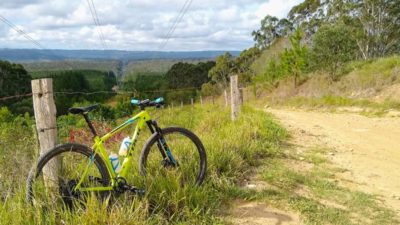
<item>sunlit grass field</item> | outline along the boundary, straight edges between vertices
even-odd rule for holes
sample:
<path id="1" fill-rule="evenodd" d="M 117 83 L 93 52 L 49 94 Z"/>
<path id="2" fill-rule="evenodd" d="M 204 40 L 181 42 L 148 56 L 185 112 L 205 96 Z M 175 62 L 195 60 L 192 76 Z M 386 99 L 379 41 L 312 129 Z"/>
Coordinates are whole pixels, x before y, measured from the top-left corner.
<path id="1" fill-rule="evenodd" d="M 230 113 L 228 109 L 215 105 L 194 106 L 187 106 L 180 108 L 157 110 L 153 110 L 149 113 L 158 120 L 161 127 L 172 126 L 181 126 L 191 130 L 199 136 L 203 143 L 207 152 L 208 164 L 207 174 L 204 183 L 200 188 L 192 185 L 181 186 L 178 179 L 171 177 L 156 178 L 143 183 L 138 173 L 138 157 L 142 145 L 150 133 L 146 131 L 142 133 L 135 152 L 135 159 L 132 163 L 132 172 L 128 177 L 128 184 L 145 185 L 146 193 L 142 200 L 128 193 L 112 197 L 111 201 L 100 201 L 95 198 L 90 198 L 85 206 L 73 211 L 64 210 L 60 208 L 54 207 L 50 210 L 43 210 L 34 208 L 25 202 L 25 181 L 27 174 L 37 157 L 37 146 L 32 126 L 35 122 L 29 117 L 4 120 L 0 126 L 0 224 L 164 224 L 168 223 L 179 224 L 212 224 L 225 223 L 221 218 L 222 211 L 228 206 L 229 201 L 238 195 L 238 183 L 251 168 L 260 164 L 262 160 L 268 157 L 274 157 L 281 154 L 279 144 L 287 135 L 285 130 L 278 125 L 268 115 L 244 106 L 238 120 L 233 123 L 230 119 Z M 71 140 L 70 130 L 82 132 L 73 137 L 73 141 L 86 143 L 90 143 L 90 136 L 80 118 L 75 116 L 66 116 L 58 118 L 60 144 Z M 111 121 L 96 122 L 100 135 L 123 120 Z M 124 133 L 107 145 L 110 151 L 117 152 L 119 143 L 125 136 L 130 134 L 130 129 Z"/>

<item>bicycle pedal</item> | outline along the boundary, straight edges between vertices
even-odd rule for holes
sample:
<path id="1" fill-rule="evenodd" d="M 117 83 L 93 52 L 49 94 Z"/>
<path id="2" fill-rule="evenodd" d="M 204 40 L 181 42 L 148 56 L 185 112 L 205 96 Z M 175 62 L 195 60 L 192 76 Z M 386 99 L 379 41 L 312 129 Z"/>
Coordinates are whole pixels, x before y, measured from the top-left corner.
<path id="1" fill-rule="evenodd" d="M 139 197 L 143 197 L 145 193 L 145 190 L 143 189 L 139 189 L 135 187 L 132 187 L 128 190 L 131 192 L 136 195 L 141 196 Z"/>

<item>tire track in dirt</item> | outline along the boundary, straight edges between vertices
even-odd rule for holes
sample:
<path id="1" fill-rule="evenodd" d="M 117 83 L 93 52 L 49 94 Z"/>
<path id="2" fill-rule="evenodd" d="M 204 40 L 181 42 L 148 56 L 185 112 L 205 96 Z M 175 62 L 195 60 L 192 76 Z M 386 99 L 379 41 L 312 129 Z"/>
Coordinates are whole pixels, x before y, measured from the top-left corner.
<path id="1" fill-rule="evenodd" d="M 315 145 L 326 146 L 333 149 L 327 156 L 337 167 L 344 168 L 345 172 L 337 174 L 340 179 L 346 181 L 345 185 L 368 193 L 377 195 L 379 199 L 389 207 L 396 211 L 399 216 L 400 212 L 400 118 L 372 118 L 350 113 L 334 113 L 294 110 L 281 109 L 267 109 L 267 112 L 271 113 L 280 120 L 283 125 L 294 135 L 297 142 L 316 142 L 306 144 L 310 146 Z M 319 138 L 308 138 L 311 136 Z"/>

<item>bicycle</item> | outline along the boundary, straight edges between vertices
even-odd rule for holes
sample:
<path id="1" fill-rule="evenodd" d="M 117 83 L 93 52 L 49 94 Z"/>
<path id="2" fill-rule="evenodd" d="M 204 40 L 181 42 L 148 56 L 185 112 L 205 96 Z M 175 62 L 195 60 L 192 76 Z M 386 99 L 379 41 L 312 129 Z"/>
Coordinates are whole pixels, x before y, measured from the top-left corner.
<path id="1" fill-rule="evenodd" d="M 192 132 L 184 128 L 176 127 L 169 127 L 162 129 L 158 126 L 156 120 L 152 120 L 145 108 L 150 107 L 161 107 L 164 103 L 163 97 L 153 101 L 132 99 L 130 104 L 140 107 L 140 112 L 101 137 L 97 133 L 87 114 L 97 108 L 98 104 L 86 107 L 70 108 L 69 113 L 74 114 L 79 114 L 83 116 L 93 136 L 94 143 L 92 148 L 76 143 L 70 143 L 59 145 L 40 156 L 36 165 L 28 174 L 26 196 L 29 203 L 39 206 L 59 204 L 72 208 L 78 202 L 83 203 L 90 192 L 103 198 L 112 193 L 123 193 L 127 191 L 142 196 L 146 193 L 146 189 L 141 189 L 127 183 L 126 178 L 129 171 L 137 140 L 143 128 L 147 125 L 152 134 L 142 148 L 139 159 L 139 173 L 144 177 L 160 176 L 165 177 L 176 177 L 183 185 L 188 184 L 199 185 L 203 183 L 206 171 L 207 163 L 206 153 L 203 145 L 199 138 Z M 116 134 L 137 122 L 132 137 L 132 142 L 129 147 L 127 154 L 123 159 L 122 168 L 119 174 L 115 172 L 111 161 L 104 145 L 106 141 Z M 56 171 L 48 171 L 52 165 L 59 165 Z"/>

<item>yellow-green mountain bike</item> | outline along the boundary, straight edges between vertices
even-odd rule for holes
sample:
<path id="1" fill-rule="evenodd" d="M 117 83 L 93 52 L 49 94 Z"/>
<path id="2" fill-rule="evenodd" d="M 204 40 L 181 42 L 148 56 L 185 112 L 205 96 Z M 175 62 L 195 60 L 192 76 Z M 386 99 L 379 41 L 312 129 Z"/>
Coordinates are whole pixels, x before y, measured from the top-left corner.
<path id="1" fill-rule="evenodd" d="M 72 208 L 77 202 L 81 203 L 85 201 L 88 194 L 93 193 L 97 196 L 107 196 L 111 193 L 123 193 L 127 191 L 141 195 L 145 194 L 145 188 L 138 188 L 127 183 L 126 177 L 130 171 L 134 152 L 139 135 L 146 125 L 150 130 L 152 134 L 144 145 L 139 158 L 139 171 L 142 178 L 149 178 L 155 181 L 157 177 L 176 179 L 182 185 L 201 185 L 205 176 L 207 164 L 206 152 L 200 139 L 192 132 L 184 128 L 176 127 L 160 128 L 155 120 L 152 120 L 145 107 L 161 107 L 164 103 L 163 97 L 152 101 L 147 99 L 142 101 L 134 99 L 131 100 L 132 105 L 140 107 L 141 111 L 108 133 L 101 137 L 97 133 L 88 116 L 89 112 L 97 108 L 97 104 L 88 107 L 70 108 L 69 112 L 73 114 L 82 114 L 94 137 L 94 145 L 90 147 L 76 143 L 70 143 L 59 145 L 40 156 L 37 163 L 31 171 L 27 180 L 27 189 L 26 196 L 28 201 L 35 206 L 53 207 L 56 203 Z M 110 138 L 135 123 L 136 124 L 127 153 L 123 158 L 122 169 L 117 173 L 103 144 Z"/>

